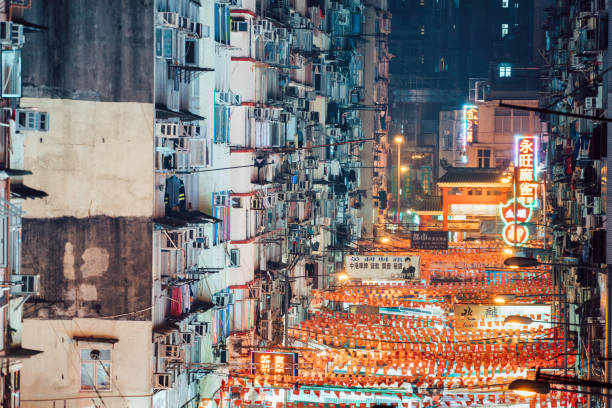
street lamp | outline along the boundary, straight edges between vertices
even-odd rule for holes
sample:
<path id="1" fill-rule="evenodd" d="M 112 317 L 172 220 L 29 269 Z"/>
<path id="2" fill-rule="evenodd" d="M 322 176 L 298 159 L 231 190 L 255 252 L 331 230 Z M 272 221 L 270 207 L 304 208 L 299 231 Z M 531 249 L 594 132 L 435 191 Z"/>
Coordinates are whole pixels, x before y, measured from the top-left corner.
<path id="1" fill-rule="evenodd" d="M 555 324 L 571 326 L 584 326 L 584 324 L 577 323 L 563 322 L 555 322 L 539 321 L 531 319 L 530 317 L 518 315 L 509 315 L 504 320 L 504 324 L 523 325 L 529 325 L 533 323 L 538 323 Z"/>
<path id="2" fill-rule="evenodd" d="M 528 257 L 511 257 L 504 260 L 504 265 L 508 266 L 511 268 L 531 268 L 540 265 L 554 266 L 573 267 L 602 271 L 606 270 L 608 268 L 603 268 L 598 266 L 588 265 L 571 264 L 557 263 L 552 263 L 542 262 L 534 258 Z"/>
<path id="3" fill-rule="evenodd" d="M 400 201 L 401 179 L 401 143 L 403 143 L 403 137 L 399 136 L 395 136 L 394 140 L 397 145 L 397 150 L 398 154 L 397 165 L 398 170 L 397 173 L 397 178 L 398 182 L 397 189 L 397 218 L 398 224 L 400 221 Z"/>
<path id="4" fill-rule="evenodd" d="M 518 379 L 509 384 L 509 389 L 519 395 L 524 396 L 532 396 L 537 393 L 540 394 L 548 394 L 551 390 L 549 382 L 523 379 Z"/>
<path id="5" fill-rule="evenodd" d="M 558 297 L 566 295 L 562 294 L 554 293 L 556 294 L 535 294 L 527 295 L 505 294 L 499 294 L 493 297 L 493 301 L 498 304 L 503 304 L 509 301 L 512 301 L 518 298 L 522 298 L 543 297 Z"/>
<path id="6" fill-rule="evenodd" d="M 536 372 L 536 376 L 535 380 L 519 379 L 514 381 L 509 384 L 508 389 L 520 395 L 527 396 L 532 396 L 535 394 L 547 394 L 551 391 L 560 391 L 584 394 L 591 394 L 609 396 L 610 392 L 603 392 L 612 389 L 612 383 L 608 383 L 590 380 L 586 380 L 564 376 L 551 375 L 547 374 L 541 374 L 538 368 Z M 588 387 L 588 390 L 581 390 L 562 388 L 554 388 L 550 385 L 572 386 L 577 387 Z M 592 390 L 595 387 L 595 391 Z"/>

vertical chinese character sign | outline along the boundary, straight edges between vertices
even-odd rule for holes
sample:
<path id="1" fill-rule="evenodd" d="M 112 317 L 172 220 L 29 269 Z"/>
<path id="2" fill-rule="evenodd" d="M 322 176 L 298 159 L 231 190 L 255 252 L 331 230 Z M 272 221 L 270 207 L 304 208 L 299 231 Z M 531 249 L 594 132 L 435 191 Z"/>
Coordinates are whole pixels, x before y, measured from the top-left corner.
<path id="1" fill-rule="evenodd" d="M 478 106 L 469 105 L 464 106 L 465 124 L 465 143 L 470 144 L 475 141 L 475 136 L 477 132 L 479 120 L 478 111 Z"/>
<path id="2" fill-rule="evenodd" d="M 537 141 L 535 137 L 531 136 L 516 136 L 516 162 L 517 170 L 516 174 L 517 180 L 515 180 L 516 186 L 516 196 L 525 206 L 532 207 L 536 205 L 537 201 L 537 175 L 536 171 L 537 157 Z"/>

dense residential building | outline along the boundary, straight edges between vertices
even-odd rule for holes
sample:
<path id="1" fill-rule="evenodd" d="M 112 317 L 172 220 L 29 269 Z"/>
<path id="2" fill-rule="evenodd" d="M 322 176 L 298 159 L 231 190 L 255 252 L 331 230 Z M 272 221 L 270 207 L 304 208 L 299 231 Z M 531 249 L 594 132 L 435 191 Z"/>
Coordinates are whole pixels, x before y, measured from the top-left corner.
<path id="1" fill-rule="evenodd" d="M 5 205 L 9 229 L 18 234 L 19 197 L 47 197 L 43 200 L 24 202 L 23 283 L 15 302 L 24 307 L 23 336 L 15 336 L 15 347 L 23 337 L 22 357 L 29 355 L 26 348 L 44 352 L 23 363 L 21 390 L 24 407 L 92 405 L 146 407 L 222 406 L 230 365 L 249 364 L 249 349 L 287 344 L 287 328 L 305 319 L 311 290 L 336 284 L 349 243 L 363 235 L 370 236 L 386 207 L 385 178 L 388 116 L 387 105 L 390 18 L 385 2 L 363 3 L 359 0 L 313 3 L 301 0 L 291 2 L 184 0 L 130 2 L 32 3 L 30 8 L 19 9 L 17 16 L 31 28 L 26 35 L 29 47 L 23 54 L 23 103 L 45 111 L 28 113 L 24 125 L 18 109 L 16 133 L 10 136 L 17 167 L 33 171 L 26 187 L 20 180 L 25 171 L 17 171 L 13 199 Z M 21 131 L 44 130 L 44 137 L 21 135 Z"/>
<path id="2" fill-rule="evenodd" d="M 0 52 L 2 68 L 2 85 L 0 92 L 2 127 L 0 133 L 0 249 L 0 265 L 2 293 L 0 300 L 0 354 L 2 362 L 0 370 L 0 406 L 8 408 L 19 408 L 22 402 L 23 364 L 29 359 L 40 355 L 42 349 L 30 348 L 23 346 L 24 328 L 22 320 L 25 302 L 30 298 L 38 296 L 40 289 L 40 277 L 37 271 L 30 271 L 22 267 L 22 234 L 27 228 L 23 221 L 23 206 L 37 199 L 46 197 L 48 193 L 28 186 L 32 171 L 24 168 L 24 154 L 25 142 L 28 138 L 45 136 L 49 123 L 49 112 L 40 111 L 36 106 L 22 101 L 23 91 L 22 80 L 22 52 L 28 45 L 25 40 L 25 25 L 17 23 L 11 14 L 11 5 L 3 3 L 0 7 Z"/>

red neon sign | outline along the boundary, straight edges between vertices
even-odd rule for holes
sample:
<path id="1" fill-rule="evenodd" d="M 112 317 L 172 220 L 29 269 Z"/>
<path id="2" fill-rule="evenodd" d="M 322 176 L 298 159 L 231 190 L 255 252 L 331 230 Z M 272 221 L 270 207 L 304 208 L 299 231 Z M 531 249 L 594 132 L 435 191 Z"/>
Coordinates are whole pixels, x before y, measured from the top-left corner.
<path id="1" fill-rule="evenodd" d="M 534 204 L 537 196 L 536 170 L 536 161 L 537 143 L 535 137 L 525 137 L 521 136 L 517 138 L 517 165 L 516 195 L 520 201 L 529 206 Z"/>

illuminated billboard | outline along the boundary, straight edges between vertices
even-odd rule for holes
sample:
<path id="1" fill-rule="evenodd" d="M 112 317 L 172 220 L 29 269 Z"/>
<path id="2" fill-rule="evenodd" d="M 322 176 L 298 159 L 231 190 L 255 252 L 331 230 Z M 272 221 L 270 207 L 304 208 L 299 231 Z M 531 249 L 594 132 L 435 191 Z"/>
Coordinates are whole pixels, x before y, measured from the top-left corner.
<path id="1" fill-rule="evenodd" d="M 511 199 L 505 204 L 500 204 L 499 210 L 499 214 L 504 224 L 502 232 L 502 237 L 506 244 L 514 246 L 521 244 L 527 241 L 529 237 L 529 232 L 525 223 L 529 222 L 532 216 L 532 208 L 527 206 L 520 200 Z"/>
<path id="2" fill-rule="evenodd" d="M 345 255 L 344 262 L 345 272 L 353 279 L 359 279 L 367 281 L 389 281 L 416 280 L 420 279 L 420 256 L 375 256 Z"/>
<path id="3" fill-rule="evenodd" d="M 517 178 L 516 182 L 516 197 L 527 206 L 535 206 L 537 197 L 537 174 L 536 170 L 537 158 L 537 139 L 533 136 L 524 136 L 520 135 L 516 137 L 516 162 L 517 171 L 515 174 Z"/>
<path id="4" fill-rule="evenodd" d="M 267 352 L 251 351 L 251 374 L 260 375 L 283 375 L 296 376 L 298 371 L 298 357 L 297 353 L 285 352 Z"/>
<path id="5" fill-rule="evenodd" d="M 471 105 L 466 105 L 463 107 L 464 113 L 464 121 L 465 143 L 467 144 L 475 142 L 478 128 L 479 118 L 478 107 Z"/>

